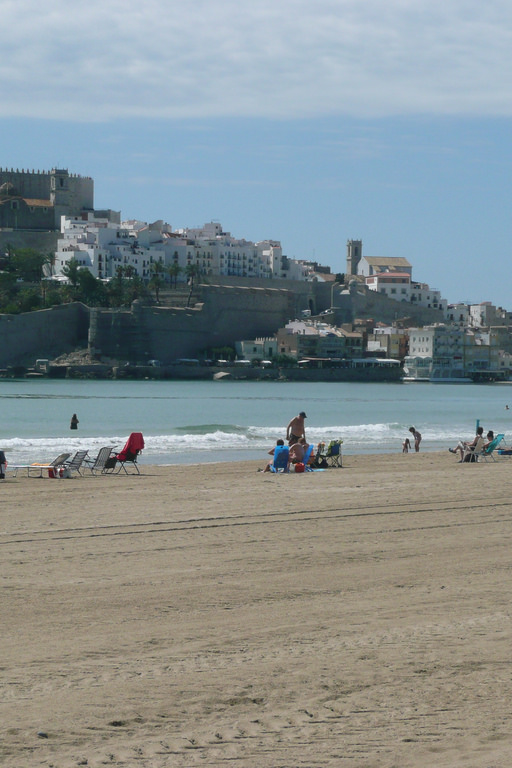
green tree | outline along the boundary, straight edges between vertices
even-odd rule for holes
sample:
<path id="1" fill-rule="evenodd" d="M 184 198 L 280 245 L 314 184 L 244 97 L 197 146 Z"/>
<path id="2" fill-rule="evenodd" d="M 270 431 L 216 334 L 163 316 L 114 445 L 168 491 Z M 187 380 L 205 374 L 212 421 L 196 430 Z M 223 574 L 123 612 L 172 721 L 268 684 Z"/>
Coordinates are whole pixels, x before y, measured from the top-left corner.
<path id="1" fill-rule="evenodd" d="M 148 285 L 155 293 L 155 300 L 158 305 L 159 302 L 159 297 L 160 291 L 164 285 L 164 281 L 160 274 L 153 274 L 148 284 Z"/>
<path id="2" fill-rule="evenodd" d="M 34 288 L 24 288 L 20 290 L 17 299 L 20 312 L 29 312 L 40 309 L 42 304 L 41 296 L 38 290 Z"/>
<path id="3" fill-rule="evenodd" d="M 16 277 L 15 273 L 4 272 L 0 272 L 0 311 L 4 313 L 12 313 L 12 307 L 16 306 L 14 303 L 17 292 Z"/>
<path id="4" fill-rule="evenodd" d="M 157 305 L 159 302 L 159 295 L 160 291 L 164 285 L 164 281 L 163 276 L 165 272 L 165 268 L 161 259 L 152 263 L 150 269 L 151 273 L 151 277 L 148 284 L 151 289 L 155 291 L 155 298 Z"/>
<path id="5" fill-rule="evenodd" d="M 88 269 L 79 269 L 77 277 L 77 297 L 82 301 L 89 306 L 104 306 L 106 303 L 106 290 L 104 285 L 101 280 L 97 279 Z"/>
<path id="6" fill-rule="evenodd" d="M 77 288 L 79 281 L 79 273 L 82 268 L 80 267 L 79 263 L 75 258 L 71 258 L 62 268 L 62 273 L 69 281 L 73 289 Z"/>
<path id="7" fill-rule="evenodd" d="M 8 247 L 9 260 L 9 269 L 16 273 L 17 277 L 27 282 L 39 282 L 44 275 L 44 267 L 53 263 L 53 256 L 50 254 L 46 254 L 32 248 L 16 248 Z"/>
<path id="8" fill-rule="evenodd" d="M 198 265 L 190 263 L 185 268 L 185 274 L 186 274 L 189 286 L 189 293 L 187 301 L 187 308 L 190 304 L 194 285 L 194 281 L 199 277 L 200 273 L 200 269 Z"/>
<path id="9" fill-rule="evenodd" d="M 174 281 L 174 288 L 177 289 L 177 279 L 182 270 L 178 263 L 173 263 L 166 269 L 169 275 L 171 280 L 171 288 Z"/>
<path id="10" fill-rule="evenodd" d="M 197 278 L 200 276 L 200 269 L 198 265 L 190 263 L 185 268 L 185 274 L 187 278 L 188 284 L 192 287 Z"/>

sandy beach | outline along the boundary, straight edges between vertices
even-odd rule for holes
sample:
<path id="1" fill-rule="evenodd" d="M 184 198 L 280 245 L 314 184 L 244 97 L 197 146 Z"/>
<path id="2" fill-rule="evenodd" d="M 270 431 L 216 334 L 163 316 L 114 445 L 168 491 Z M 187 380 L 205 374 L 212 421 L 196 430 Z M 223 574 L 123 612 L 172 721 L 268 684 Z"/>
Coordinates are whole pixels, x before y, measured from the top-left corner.
<path id="1" fill-rule="evenodd" d="M 142 467 L 142 475 L 89 476 L 63 480 L 11 477 L 1 484 L 2 639 L 0 717 L 2 725 L 1 764 L 7 766 L 141 766 L 145 768 L 237 765 L 252 768 L 339 766 L 358 768 L 450 767 L 499 768 L 509 766 L 512 749 L 512 628 L 510 602 L 512 534 L 512 461 L 461 465 L 448 452 L 346 457 L 345 468 L 285 477 L 256 472 L 265 461 L 181 467 Z"/>

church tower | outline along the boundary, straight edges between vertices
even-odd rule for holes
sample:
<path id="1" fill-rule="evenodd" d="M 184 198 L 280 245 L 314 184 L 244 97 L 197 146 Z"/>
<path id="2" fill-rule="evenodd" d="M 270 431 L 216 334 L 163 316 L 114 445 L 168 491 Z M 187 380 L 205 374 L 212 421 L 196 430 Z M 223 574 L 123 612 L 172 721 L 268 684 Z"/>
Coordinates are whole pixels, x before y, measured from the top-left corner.
<path id="1" fill-rule="evenodd" d="M 347 240 L 347 257 L 346 276 L 357 275 L 357 268 L 362 256 L 362 240 Z"/>

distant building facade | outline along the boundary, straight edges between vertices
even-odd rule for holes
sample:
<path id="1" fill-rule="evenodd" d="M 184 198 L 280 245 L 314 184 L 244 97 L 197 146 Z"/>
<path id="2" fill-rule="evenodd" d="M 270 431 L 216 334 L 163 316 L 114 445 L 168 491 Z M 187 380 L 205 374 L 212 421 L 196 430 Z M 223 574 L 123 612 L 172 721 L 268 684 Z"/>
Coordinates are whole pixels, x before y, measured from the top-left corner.
<path id="1" fill-rule="evenodd" d="M 412 267 L 408 260 L 402 257 L 368 257 L 363 255 L 363 245 L 361 240 L 348 240 L 347 245 L 347 275 L 357 276 L 359 280 L 364 279 L 364 283 L 369 290 L 382 294 L 393 300 L 410 303 L 424 308 L 439 310 L 446 314 L 447 306 L 447 301 L 442 298 L 440 291 L 431 289 L 427 284 L 412 280 Z"/>
<path id="2" fill-rule="evenodd" d="M 278 353 L 295 357 L 299 359 L 312 357 L 319 358 L 360 358 L 364 356 L 363 349 L 363 333 L 350 331 L 340 328 L 336 328 L 325 323 L 314 321 L 301 321 L 297 320 L 289 323 L 276 333 Z"/>
<path id="3" fill-rule="evenodd" d="M 163 276 L 169 279 L 169 269 L 175 269 L 176 280 L 186 281 L 189 267 L 193 266 L 200 275 L 210 276 L 214 275 L 269 279 L 312 280 L 315 274 L 313 263 L 293 260 L 283 255 L 280 242 L 268 240 L 255 243 L 234 238 L 222 229 L 220 224 L 212 222 L 199 229 L 181 229 L 174 232 L 171 226 L 160 220 L 150 224 L 136 221 L 120 222 L 112 216 L 99 217 L 90 213 L 75 217 L 62 217 L 61 234 L 55 255 L 55 274 L 59 275 L 70 260 L 74 259 L 98 278 L 107 279 L 114 277 L 119 267 L 130 267 L 140 278 L 149 279 L 156 263 L 161 266 Z"/>
<path id="4" fill-rule="evenodd" d="M 499 335 L 492 332 L 476 332 L 454 324 L 448 325 L 439 324 L 422 328 L 409 328 L 409 352 L 404 361 L 406 373 L 410 378 L 435 380 L 444 379 L 453 380 L 476 377 L 480 374 L 497 375 L 504 367 L 500 364 Z"/>

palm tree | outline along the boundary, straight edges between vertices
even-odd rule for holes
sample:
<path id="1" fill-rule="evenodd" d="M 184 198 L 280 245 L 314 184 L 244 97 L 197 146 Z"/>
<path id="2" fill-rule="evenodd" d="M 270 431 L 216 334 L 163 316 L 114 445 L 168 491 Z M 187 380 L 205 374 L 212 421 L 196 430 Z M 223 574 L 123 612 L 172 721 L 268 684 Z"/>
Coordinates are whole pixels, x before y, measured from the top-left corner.
<path id="1" fill-rule="evenodd" d="M 152 276 L 148 284 L 155 292 L 155 298 L 157 305 L 159 302 L 159 293 L 164 284 L 162 277 L 163 272 L 164 274 L 164 267 L 162 261 L 158 259 L 158 261 L 151 263 L 151 269 Z"/>
<path id="2" fill-rule="evenodd" d="M 72 288 L 76 288 L 78 284 L 78 273 L 81 268 L 78 261 L 74 258 L 71 258 L 62 268 L 62 273 L 69 281 L 72 287 Z"/>
<path id="3" fill-rule="evenodd" d="M 171 288 L 174 281 L 174 288 L 177 289 L 177 276 L 181 273 L 182 269 L 177 263 L 173 263 L 166 269 L 169 275 L 171 280 Z"/>
<path id="4" fill-rule="evenodd" d="M 195 278 L 198 278 L 200 275 L 200 269 L 198 265 L 190 263 L 185 268 L 185 273 L 187 277 L 188 282 L 190 286 L 193 286 Z"/>
<path id="5" fill-rule="evenodd" d="M 194 284 L 195 277 L 199 277 L 200 273 L 200 269 L 198 265 L 190 263 L 185 268 L 185 273 L 186 273 L 189 285 L 189 293 L 187 301 L 187 307 L 190 305 Z"/>

